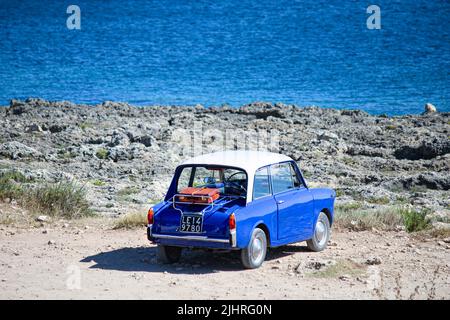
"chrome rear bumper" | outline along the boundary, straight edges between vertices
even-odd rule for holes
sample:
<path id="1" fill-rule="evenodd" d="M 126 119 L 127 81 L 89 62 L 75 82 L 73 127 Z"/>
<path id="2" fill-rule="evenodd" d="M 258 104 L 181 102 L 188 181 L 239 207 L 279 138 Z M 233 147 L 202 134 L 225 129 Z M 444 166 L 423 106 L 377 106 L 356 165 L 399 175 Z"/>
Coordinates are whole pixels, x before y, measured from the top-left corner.
<path id="1" fill-rule="evenodd" d="M 176 236 L 172 235 L 156 234 L 152 234 L 151 237 L 156 239 L 158 238 L 162 239 L 183 240 L 200 241 L 207 242 L 226 243 L 230 243 L 230 240 L 224 239 L 211 238 L 204 236 L 195 236 L 191 235 L 187 236 Z"/>

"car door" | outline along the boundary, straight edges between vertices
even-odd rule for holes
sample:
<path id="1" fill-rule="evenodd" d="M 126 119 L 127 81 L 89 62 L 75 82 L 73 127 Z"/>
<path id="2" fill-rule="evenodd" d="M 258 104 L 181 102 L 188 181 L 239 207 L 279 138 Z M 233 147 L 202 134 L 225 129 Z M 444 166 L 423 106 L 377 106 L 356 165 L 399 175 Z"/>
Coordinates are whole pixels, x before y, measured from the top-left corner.
<path id="1" fill-rule="evenodd" d="M 272 188 L 278 211 L 278 239 L 299 238 L 306 238 L 310 233 L 312 217 L 314 207 L 312 194 L 301 182 L 292 162 L 285 162 L 272 165 L 270 169 L 271 173 Z"/>

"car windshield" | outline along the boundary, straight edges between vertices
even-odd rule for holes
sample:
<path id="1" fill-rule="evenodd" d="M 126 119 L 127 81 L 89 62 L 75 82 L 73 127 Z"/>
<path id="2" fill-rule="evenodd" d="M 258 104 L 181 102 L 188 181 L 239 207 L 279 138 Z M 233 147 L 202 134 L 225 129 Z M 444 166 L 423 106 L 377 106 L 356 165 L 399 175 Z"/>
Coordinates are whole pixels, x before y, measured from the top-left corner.
<path id="1" fill-rule="evenodd" d="M 244 170 L 234 168 L 217 166 L 188 166 L 183 168 L 178 178 L 177 188 L 177 192 L 179 192 L 185 188 L 189 187 L 206 188 L 218 188 L 221 195 L 230 196 L 246 197 L 247 187 L 247 176 Z"/>

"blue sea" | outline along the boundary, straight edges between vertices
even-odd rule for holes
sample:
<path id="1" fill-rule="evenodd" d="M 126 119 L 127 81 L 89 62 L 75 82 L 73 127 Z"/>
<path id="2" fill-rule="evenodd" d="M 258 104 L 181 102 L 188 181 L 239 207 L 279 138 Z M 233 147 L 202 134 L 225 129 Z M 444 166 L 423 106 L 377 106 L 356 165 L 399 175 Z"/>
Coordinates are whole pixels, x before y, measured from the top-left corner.
<path id="1" fill-rule="evenodd" d="M 373 1 L 289 0 L 158 0 L 154 1 L 94 0 L 0 0 L 0 105 L 7 105 L 12 98 L 40 97 L 51 100 L 68 100 L 78 103 L 95 104 L 105 100 L 122 101 L 138 105 L 196 105 L 215 106 L 226 104 L 237 107 L 253 101 L 293 103 L 302 106 L 315 105 L 325 107 L 362 109 L 373 114 L 385 113 L 393 115 L 423 112 L 425 102 L 433 103 L 440 111 L 450 111 L 450 4 L 448 0 Z M 68 30 L 66 8 L 73 3 L 80 8 L 81 30 Z M 366 8 L 373 3 L 381 8 L 381 29 L 368 29 Z"/>

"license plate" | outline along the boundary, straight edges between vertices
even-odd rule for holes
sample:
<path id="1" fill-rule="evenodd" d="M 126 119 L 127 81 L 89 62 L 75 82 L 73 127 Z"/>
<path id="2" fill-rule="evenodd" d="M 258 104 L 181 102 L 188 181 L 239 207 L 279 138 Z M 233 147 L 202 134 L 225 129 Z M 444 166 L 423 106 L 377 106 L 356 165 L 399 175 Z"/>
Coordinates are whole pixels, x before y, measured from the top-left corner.
<path id="1" fill-rule="evenodd" d="M 186 215 L 182 215 L 181 220 L 180 227 L 180 231 L 182 232 L 186 232 L 201 233 L 202 231 L 203 220 L 203 216 Z"/>

